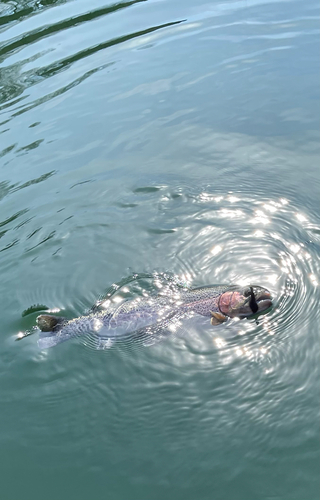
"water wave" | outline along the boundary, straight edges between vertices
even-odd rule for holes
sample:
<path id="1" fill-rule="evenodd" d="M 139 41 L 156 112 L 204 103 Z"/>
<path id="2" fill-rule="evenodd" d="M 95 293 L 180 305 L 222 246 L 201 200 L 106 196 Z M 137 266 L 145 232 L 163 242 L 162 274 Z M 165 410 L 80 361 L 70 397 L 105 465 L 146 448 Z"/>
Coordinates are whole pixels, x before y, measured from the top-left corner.
<path id="1" fill-rule="evenodd" d="M 142 196 L 144 208 L 146 203 L 154 204 L 156 196 L 167 225 L 175 220 L 175 231 L 160 231 L 159 235 L 167 248 L 168 262 L 174 263 L 174 272 L 135 273 L 110 286 L 98 301 L 91 287 L 86 297 L 86 282 L 83 283 L 83 291 L 78 297 L 78 303 L 74 304 L 71 298 L 65 306 L 70 316 L 88 311 L 94 303 L 92 311 L 139 296 L 153 295 L 161 290 L 162 294 L 170 293 L 170 287 L 182 284 L 189 286 L 225 283 L 242 285 L 255 284 L 267 287 L 274 297 L 273 311 L 261 317 L 258 322 L 233 320 L 215 329 L 203 323 L 184 326 L 179 324 L 179 337 L 185 337 L 192 352 L 212 354 L 216 349 L 221 352 L 222 357 L 232 359 L 241 355 L 247 359 L 256 360 L 270 356 L 270 352 L 278 352 L 297 335 L 319 316 L 317 305 L 319 266 L 318 250 L 319 244 L 315 214 L 302 213 L 293 201 L 283 197 L 269 197 L 238 192 L 224 194 L 208 190 L 196 194 L 192 191 L 168 195 L 168 187 L 154 189 L 142 188 L 134 192 L 135 199 Z M 61 283 L 61 290 L 55 289 L 55 293 L 70 297 L 74 283 Z M 142 344 L 134 334 L 123 341 L 124 350 Z M 91 350 L 98 348 L 96 339 L 89 337 L 79 341 Z M 47 303 L 43 298 L 50 291 L 49 305 L 55 304 L 52 292 L 44 286 L 41 294 L 43 303 Z M 179 218 L 180 200 L 185 199 L 183 206 L 185 217 Z M 155 232 L 161 229 L 161 216 L 153 226 Z M 170 207 L 170 215 L 168 219 L 167 203 Z M 61 308 L 61 297 L 56 302 Z M 170 245 L 164 242 L 170 237 Z M 146 201 L 145 195 L 151 197 Z"/>

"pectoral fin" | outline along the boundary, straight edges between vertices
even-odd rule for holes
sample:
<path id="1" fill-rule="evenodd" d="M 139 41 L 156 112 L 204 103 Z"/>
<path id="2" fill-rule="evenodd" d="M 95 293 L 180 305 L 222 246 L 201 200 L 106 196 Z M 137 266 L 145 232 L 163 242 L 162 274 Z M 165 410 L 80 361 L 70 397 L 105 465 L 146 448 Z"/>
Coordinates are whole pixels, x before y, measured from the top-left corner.
<path id="1" fill-rule="evenodd" d="M 211 325 L 218 325 L 226 321 L 227 319 L 227 317 L 221 313 L 217 312 L 214 312 L 210 311 L 211 313 Z"/>

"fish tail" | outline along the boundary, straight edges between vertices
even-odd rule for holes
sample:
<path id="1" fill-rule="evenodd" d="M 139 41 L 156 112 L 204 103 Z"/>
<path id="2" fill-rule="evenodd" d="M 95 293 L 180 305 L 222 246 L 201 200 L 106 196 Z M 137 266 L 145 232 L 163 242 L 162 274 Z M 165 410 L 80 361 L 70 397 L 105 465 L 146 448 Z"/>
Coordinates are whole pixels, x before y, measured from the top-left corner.
<path id="1" fill-rule="evenodd" d="M 67 319 L 61 317 L 55 316 L 45 315 L 41 315 L 37 317 L 37 325 L 41 332 L 39 336 L 38 345 L 40 349 L 46 349 L 54 346 L 69 339 L 70 335 L 63 335 L 60 331 Z"/>
<path id="2" fill-rule="evenodd" d="M 64 340 L 59 336 L 56 334 L 52 333 L 51 335 L 46 334 L 48 335 L 42 337 L 38 339 L 38 346 L 42 351 L 42 349 L 46 349 L 52 347 L 53 347 Z"/>

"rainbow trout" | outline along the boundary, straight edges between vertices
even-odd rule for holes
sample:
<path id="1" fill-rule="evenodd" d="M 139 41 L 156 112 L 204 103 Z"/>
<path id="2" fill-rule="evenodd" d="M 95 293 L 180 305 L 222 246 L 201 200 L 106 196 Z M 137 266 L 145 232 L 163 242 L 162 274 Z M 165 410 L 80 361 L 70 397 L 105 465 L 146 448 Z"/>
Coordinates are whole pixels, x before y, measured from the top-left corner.
<path id="1" fill-rule="evenodd" d="M 157 332 L 162 328 L 166 331 L 177 320 L 196 315 L 200 315 L 209 318 L 212 325 L 218 325 L 224 322 L 229 318 L 246 318 L 265 311 L 272 306 L 272 298 L 270 293 L 267 289 L 257 286 L 224 286 L 216 285 L 212 286 L 189 289 L 183 289 L 165 296 L 158 295 L 153 297 L 128 300 L 112 310 L 104 310 L 90 313 L 71 320 L 66 319 L 62 317 L 49 315 L 41 315 L 37 317 L 37 326 L 41 331 L 37 345 L 42 349 L 52 347 L 59 343 L 81 335 L 90 334 L 96 335 L 100 339 L 112 341 L 128 335 L 133 335 L 144 330 L 152 333 L 153 326 Z"/>

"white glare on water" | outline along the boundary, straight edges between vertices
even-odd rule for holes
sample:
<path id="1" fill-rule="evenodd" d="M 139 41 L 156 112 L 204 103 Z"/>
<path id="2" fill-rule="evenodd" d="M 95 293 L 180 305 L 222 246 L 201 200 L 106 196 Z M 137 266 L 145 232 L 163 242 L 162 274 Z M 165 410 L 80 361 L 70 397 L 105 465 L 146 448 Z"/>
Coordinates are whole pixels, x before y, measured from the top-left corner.
<path id="1" fill-rule="evenodd" d="M 311 282 L 314 286 L 318 286 L 318 282 L 316 276 L 314 274 L 310 274 L 309 277 Z"/>
<path id="2" fill-rule="evenodd" d="M 211 254 L 214 255 L 216 255 L 221 252 L 222 248 L 222 246 L 220 245 L 215 245 L 211 250 Z"/>
<path id="3" fill-rule="evenodd" d="M 303 214 L 299 213 L 298 214 L 297 212 L 296 217 L 300 222 L 306 222 L 307 220 L 307 219 Z"/>
<path id="4" fill-rule="evenodd" d="M 260 237 L 260 238 L 264 236 L 264 234 L 262 230 L 257 230 L 254 232 L 254 236 L 256 237 Z"/>

